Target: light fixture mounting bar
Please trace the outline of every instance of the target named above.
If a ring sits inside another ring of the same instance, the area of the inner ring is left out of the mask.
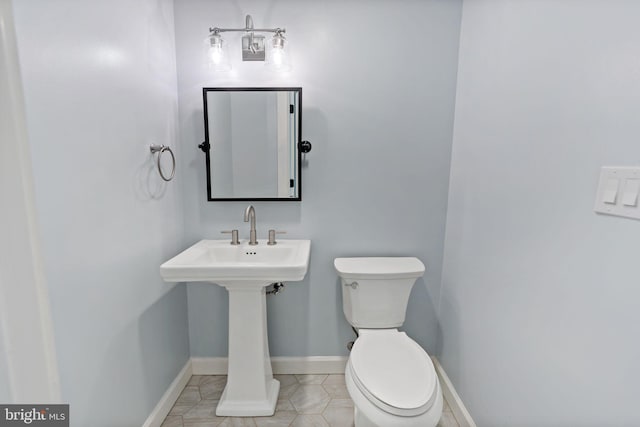
[[[244,28],[240,28],[236,29],[232,28],[223,28],[214,27],[209,29],[210,33],[232,32],[258,32],[281,33],[286,33],[286,29],[277,28],[273,29],[262,29]]]
[[[252,16],[248,14],[245,18],[245,28],[219,28],[217,27],[209,28],[210,33],[216,34],[222,32],[270,32],[280,34],[285,33],[287,30],[279,28],[269,29],[255,29],[253,25],[253,21]]]

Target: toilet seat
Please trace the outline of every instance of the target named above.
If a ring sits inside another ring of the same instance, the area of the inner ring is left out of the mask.
[[[414,341],[403,332],[393,329],[370,330],[360,329],[360,334],[352,349],[347,368],[350,370],[355,384],[371,403],[388,413],[401,416],[417,416],[430,409],[437,397],[437,378],[433,364],[427,353]]]

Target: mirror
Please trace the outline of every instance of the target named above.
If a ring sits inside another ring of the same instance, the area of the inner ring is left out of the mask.
[[[301,156],[299,149],[301,120],[301,88],[203,88],[205,142],[200,146],[206,154],[207,183],[208,201],[301,201],[301,174],[300,170]]]

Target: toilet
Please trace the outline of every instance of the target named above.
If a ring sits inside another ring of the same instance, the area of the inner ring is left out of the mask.
[[[408,300],[415,280],[423,275],[425,268],[421,261],[412,257],[361,257],[357,258],[336,258],[333,263],[342,282],[343,308],[346,319],[358,331],[358,336],[352,348],[345,372],[346,387],[354,403],[354,415],[355,427],[435,427],[440,420],[443,402],[440,386],[433,363],[424,349],[404,333],[396,329],[404,323]]]

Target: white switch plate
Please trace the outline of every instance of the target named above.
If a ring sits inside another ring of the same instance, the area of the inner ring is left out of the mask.
[[[638,190],[634,180],[640,180],[640,167],[602,167],[599,181],[594,210],[599,213],[636,219],[640,219],[640,205],[630,206],[627,203],[634,197],[631,193],[636,192],[636,200]]]

